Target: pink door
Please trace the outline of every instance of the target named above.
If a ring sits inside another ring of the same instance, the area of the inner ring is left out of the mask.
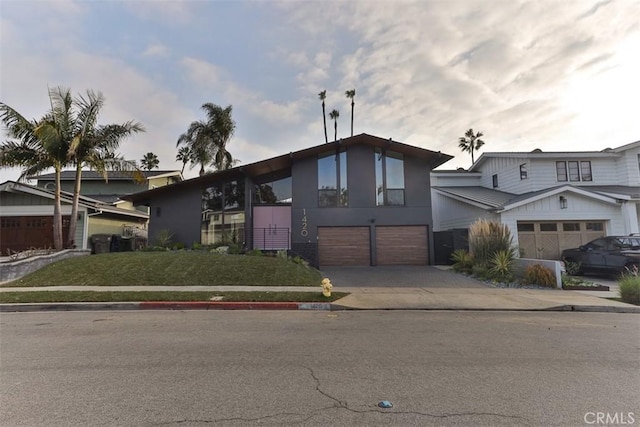
[[[266,250],[277,249],[290,249],[291,221],[291,206],[257,206],[253,208],[253,245],[254,249],[262,249]]]

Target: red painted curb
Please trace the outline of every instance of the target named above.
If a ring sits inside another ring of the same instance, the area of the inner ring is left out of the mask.
[[[139,302],[139,309],[152,310],[298,310],[300,303],[284,302],[209,302],[196,301],[192,302]]]

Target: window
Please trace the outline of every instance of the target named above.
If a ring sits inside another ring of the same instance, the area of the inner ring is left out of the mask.
[[[540,231],[543,232],[556,232],[557,230],[557,224],[555,223],[540,223]]]
[[[603,223],[601,222],[587,222],[586,225],[586,230],[591,231],[603,231],[604,229]]]
[[[347,174],[347,154],[345,150],[338,153],[332,153],[319,157],[317,162],[318,170],[318,207],[334,207],[339,206],[343,207],[348,205]]]
[[[527,171],[527,164],[525,163],[523,164],[521,164],[519,170],[520,168],[520,179],[523,180],[528,178]]]
[[[390,151],[386,151],[376,148],[374,153],[375,157],[376,187],[376,204],[379,206],[404,206],[405,202],[404,185],[404,163],[402,154]]]
[[[567,232],[570,231],[580,231],[580,223],[563,223],[563,231]]]
[[[557,161],[556,164],[557,182],[565,182],[569,181],[573,182],[586,181],[592,181],[592,176],[591,161]]]
[[[245,217],[244,213],[245,203],[245,192],[244,181],[234,181],[214,185],[204,190],[202,194],[201,235],[201,243],[206,245],[221,242],[228,244],[237,243],[242,244],[244,241],[244,227]]]
[[[499,175],[496,174],[492,175],[492,182],[493,188],[497,188],[498,186],[498,176]]]
[[[291,177],[287,177],[282,179],[255,185],[254,195],[253,199],[255,204],[269,204],[292,203],[292,184]]]
[[[532,223],[518,223],[517,226],[517,231],[520,232],[534,232],[534,224]]]

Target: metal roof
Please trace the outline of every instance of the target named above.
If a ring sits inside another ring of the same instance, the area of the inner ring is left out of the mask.
[[[494,208],[498,208],[515,197],[515,195],[510,193],[500,191],[483,187],[473,186],[462,186],[460,187],[432,187],[444,193],[445,193],[474,202],[486,205],[487,207]]]
[[[140,173],[147,179],[164,175],[171,176],[182,176],[179,170],[155,170],[153,171],[140,171],[135,173]],[[134,179],[133,172],[117,171],[108,171],[107,174],[109,180],[127,180],[129,181]],[[89,170],[83,170],[82,175],[82,180],[98,180],[103,181],[104,179],[103,175],[97,171]],[[74,181],[76,172],[75,170],[65,170],[61,172],[61,181]],[[55,173],[50,173],[48,174],[39,175],[27,177],[27,179],[40,180],[55,180]]]

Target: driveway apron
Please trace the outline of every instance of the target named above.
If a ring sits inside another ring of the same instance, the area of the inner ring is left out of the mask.
[[[359,266],[357,267],[324,267],[320,269],[324,277],[328,277],[334,286],[347,287],[354,287],[417,288],[488,288],[478,280],[432,266],[383,266],[365,267]]]

